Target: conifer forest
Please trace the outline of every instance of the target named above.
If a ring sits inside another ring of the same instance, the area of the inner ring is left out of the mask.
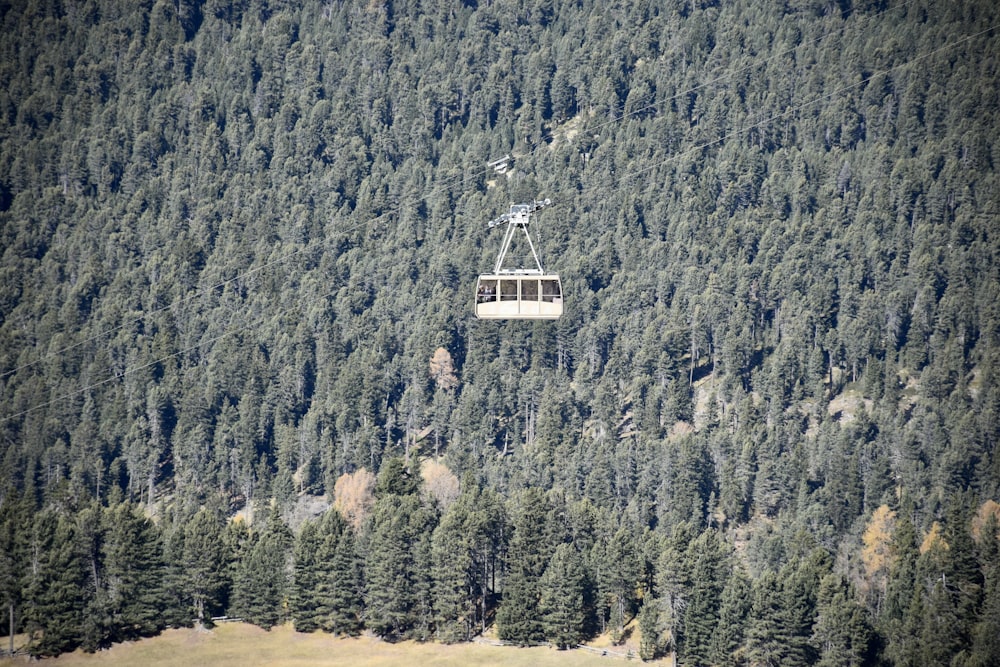
[[[599,636],[641,638],[637,657],[689,666],[1000,665],[1000,19],[986,0],[2,0],[0,8],[0,619],[5,652],[19,634],[34,657],[98,648],[228,616],[263,626],[417,641],[466,642],[487,631],[505,642],[570,648]],[[555,321],[488,321],[474,317],[476,276],[490,272],[502,235],[486,225],[517,202],[552,201],[532,218],[532,236],[546,269],[561,276],[566,312]]]

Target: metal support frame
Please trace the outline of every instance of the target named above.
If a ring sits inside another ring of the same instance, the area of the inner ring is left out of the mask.
[[[551,203],[549,199],[540,201],[536,200],[530,203],[520,204],[512,204],[509,212],[487,223],[490,228],[506,223],[507,227],[494,268],[494,274],[501,275],[541,275],[545,273],[535,247],[528,231],[528,225],[530,221],[530,215]],[[522,268],[506,269],[502,267],[517,228],[523,230],[536,265],[535,269]]]

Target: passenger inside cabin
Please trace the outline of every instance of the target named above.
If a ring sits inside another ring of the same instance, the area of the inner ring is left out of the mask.
[[[482,281],[479,286],[477,297],[477,301],[480,303],[484,303],[491,302],[496,300],[495,289],[495,281]]]

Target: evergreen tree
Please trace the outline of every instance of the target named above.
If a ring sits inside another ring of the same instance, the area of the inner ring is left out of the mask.
[[[660,637],[659,607],[658,602],[650,596],[643,601],[638,617],[638,623],[640,635],[639,658],[644,661],[651,661],[659,657],[662,652],[662,643]]]
[[[513,531],[507,556],[507,569],[503,584],[503,597],[497,613],[497,628],[500,639],[524,645],[542,641],[545,637],[539,605],[541,592],[540,584],[548,559],[549,551],[555,546],[545,544],[547,501],[539,490],[530,488],[522,491],[513,520]]]
[[[360,634],[363,626],[362,619],[364,615],[363,598],[363,575],[361,561],[357,551],[353,528],[347,525],[336,542],[329,578],[324,588],[327,594],[330,614],[322,629],[341,635],[354,636]],[[329,535],[324,552],[329,552]]]
[[[752,611],[753,595],[752,584],[742,568],[737,566],[733,568],[719,601],[719,621],[717,630],[712,640],[712,663],[728,667],[742,664],[745,653],[744,640],[748,620]]]
[[[810,641],[816,616],[817,596],[820,582],[830,569],[829,556],[821,548],[817,548],[803,558],[792,570],[790,566],[783,567],[782,602],[781,622],[778,631],[785,645],[785,664],[813,664],[816,659],[815,651]]]
[[[323,579],[327,569],[323,565],[329,562],[321,551],[323,540],[316,523],[308,520],[302,527],[295,541],[292,591],[289,600],[290,614],[296,631],[309,633],[321,627],[324,612],[329,612],[324,606],[321,597]]]
[[[470,593],[475,605],[474,626],[478,617],[479,631],[485,631],[490,608],[496,606],[497,575],[503,567],[508,535],[506,511],[500,495],[489,489],[481,489],[471,474],[467,474],[462,480],[462,491],[456,506],[463,508],[468,521],[467,530],[471,560],[470,580],[472,585]]]
[[[921,545],[921,553],[917,561],[915,578],[917,586],[912,604],[905,619],[904,630],[909,631],[902,643],[903,660],[925,664],[936,663],[949,663],[953,660],[964,660],[965,653],[971,644],[972,610],[978,605],[981,593],[981,572],[975,564],[971,537],[968,533],[965,522],[952,511],[950,525],[943,527],[935,521]]]
[[[678,655],[684,662],[694,665],[710,665],[712,641],[718,631],[721,597],[728,575],[728,555],[716,531],[709,529],[704,532],[689,546],[687,558],[692,565],[688,601],[684,614],[684,629],[683,640],[678,647]]]
[[[87,575],[86,579],[85,594],[86,604],[81,628],[82,648],[91,653],[101,646],[109,643],[108,637],[113,633],[112,622],[110,618],[109,603],[105,590],[102,553],[104,545],[102,522],[103,507],[96,500],[88,503],[77,511],[74,517],[77,530],[77,545],[83,570]]]
[[[749,662],[770,665],[803,665],[815,663],[817,656],[811,642],[816,615],[817,593],[821,579],[829,573],[830,566],[828,553],[817,547],[799,559],[784,566],[777,576],[767,572],[755,582],[753,604],[747,630],[747,650]]]
[[[435,621],[438,635],[445,642],[465,641],[470,639],[476,615],[474,569],[471,539],[471,520],[467,512],[466,505],[460,501],[452,506],[444,515],[434,532],[432,543]]]
[[[210,622],[213,616],[222,612],[222,604],[229,579],[229,560],[220,519],[216,514],[206,509],[201,509],[187,521],[175,527],[173,535],[169,536],[166,544],[167,580],[167,593],[175,610],[169,619],[170,623],[188,625],[193,620],[201,625]]]
[[[539,609],[543,633],[546,639],[561,649],[574,647],[585,639],[584,634],[587,622],[586,607],[584,601],[587,582],[582,557],[572,544],[563,543],[558,545],[540,581]]]
[[[29,532],[31,521],[27,503],[16,491],[7,488],[0,502],[0,596],[8,623],[9,633],[9,654],[14,655],[14,636],[23,609],[22,600],[28,561]]]
[[[750,663],[770,667],[777,667],[785,664],[786,648],[787,644],[782,625],[782,587],[778,576],[767,571],[754,582],[752,607],[747,627],[747,657]]]
[[[980,562],[984,578],[984,602],[976,625],[973,630],[972,642],[968,664],[979,667],[996,663],[997,658],[1000,654],[1000,531],[996,514],[991,513],[980,530]]]
[[[394,457],[387,460],[380,470],[376,480],[375,493],[377,498],[382,498],[392,495],[403,496],[418,493],[420,486],[420,478],[408,469],[402,458]]]
[[[972,643],[973,628],[982,607],[984,590],[984,575],[977,558],[977,547],[970,531],[971,524],[969,506],[965,498],[956,497],[951,504],[944,533],[944,539],[948,546],[943,581],[949,594],[950,603],[957,618],[951,631],[956,638],[956,654],[965,654]]]
[[[891,552],[893,556],[885,598],[879,619],[879,628],[887,640],[885,652],[888,657],[898,664],[907,664],[903,656],[907,651],[904,647],[916,641],[916,637],[907,626],[907,618],[915,600],[921,599],[921,594],[916,585],[918,550],[916,530],[906,511],[901,511],[897,520],[891,543]]]
[[[26,626],[30,636],[29,652],[36,657],[54,656],[77,648],[81,644],[84,624],[84,609],[86,605],[85,576],[80,556],[77,530],[73,524],[57,510],[45,509],[35,517],[29,548],[29,574],[25,592]]]
[[[919,648],[916,655],[919,664],[950,664],[962,648],[961,637],[955,630],[961,630],[962,622],[954,607],[945,580],[936,580],[924,596],[920,607],[919,628],[917,638]]]
[[[232,613],[247,621],[268,630],[284,620],[289,577],[288,558],[292,543],[292,535],[278,515],[271,515],[262,530],[252,538],[252,544],[237,564],[233,582]]]
[[[356,634],[359,628],[360,609],[358,605],[361,587],[357,559],[354,549],[353,533],[338,509],[332,508],[316,521],[308,521],[302,527],[295,543],[294,556],[295,561],[289,597],[289,609],[296,629],[304,633],[319,629],[345,634]]]
[[[253,545],[254,535],[247,521],[241,520],[233,520],[228,523],[222,533],[222,547],[220,555],[222,559],[219,575],[222,587],[219,594],[222,609],[226,615],[231,615],[234,583],[238,575],[240,565]]]
[[[380,636],[392,640],[414,637],[427,638],[432,610],[430,587],[431,569],[430,543],[435,521],[433,514],[423,506],[419,493],[419,479],[411,476],[399,460],[391,459],[380,473],[376,486],[377,499],[373,513],[366,565],[366,626]]]
[[[404,638],[414,626],[414,567],[412,549],[413,535],[409,533],[410,514],[417,510],[418,500],[413,496],[400,496],[392,495],[378,500],[374,511],[371,534],[366,561],[366,575],[367,585],[366,606],[367,612],[366,625],[379,636],[391,640]]]
[[[825,576],[821,582],[817,598],[817,616],[812,639],[813,644],[819,656],[819,665],[834,667],[855,667],[869,663],[871,658],[870,651],[873,635],[862,608],[856,603],[854,593],[847,581],[839,575],[831,573]]]
[[[886,662],[967,661],[986,650],[992,597],[960,506],[1000,492],[997,232],[996,41],[988,2],[786,2],[763,12],[757,3],[619,3],[605,12],[594,2],[468,2],[432,12],[428,3],[374,3],[374,11],[356,11],[352,3],[176,2],[7,2],[0,16],[0,479],[16,488],[31,510],[45,506],[73,524],[87,612],[80,630],[90,647],[109,641],[127,615],[108,586],[114,536],[88,499],[116,507],[115,486],[143,502],[162,530],[170,594],[163,621],[183,625],[229,609],[233,553],[243,563],[260,536],[228,520],[239,504],[258,508],[331,489],[344,471],[386,469],[379,498],[414,496],[420,476],[390,456],[402,444],[413,461],[431,445],[458,471],[475,471],[484,509],[470,507],[468,600],[460,600],[458,578],[444,586],[479,628],[517,595],[504,506],[525,486],[562,488],[616,514],[593,546],[558,524],[518,560],[540,557],[539,578],[558,544],[572,540],[587,562],[589,616],[618,630],[651,587],[672,640],[700,660],[715,611],[686,559],[696,533],[720,521],[739,544],[754,575],[784,566],[776,627],[793,662],[821,659],[811,644],[819,608],[795,573],[804,556],[786,538],[787,527],[805,525],[839,557],[877,626]],[[487,325],[469,318],[467,287],[491,256],[468,221],[493,219],[508,203],[557,194],[557,207],[541,221],[536,248],[563,277],[567,312],[557,323]],[[452,612],[439,611],[431,528],[405,541],[413,637]],[[641,556],[636,575],[613,571],[617,530],[672,537],[655,577]],[[858,519],[883,502],[896,508],[906,548],[887,554],[889,513],[855,571]],[[350,519],[369,565],[370,487],[359,484]],[[220,503],[211,513],[223,546],[217,555],[188,528],[199,507]],[[946,547],[917,567],[921,534],[936,518]],[[1,579],[7,605],[28,618],[27,583],[16,602],[13,573]],[[474,174],[473,162],[516,153],[495,172]],[[748,647],[763,647],[756,615],[746,625]],[[924,640],[923,633],[948,621],[952,634]],[[684,541],[672,538],[688,519],[697,529]],[[442,536],[441,552],[464,548]],[[33,518],[19,526],[29,544]],[[25,557],[21,574],[38,576]]]
[[[415,622],[412,637],[420,641],[429,641],[434,635],[434,592],[432,538],[436,517],[432,511],[426,510],[418,520],[419,524],[415,526],[414,555],[414,564]]]
[[[101,583],[98,594],[107,624],[98,642],[98,646],[105,646],[112,642],[131,640],[154,634],[164,627],[162,613],[166,605],[163,586],[165,570],[158,528],[135,506],[124,502],[103,510],[100,571]]]
[[[597,567],[598,571],[597,582],[609,615],[612,637],[615,642],[621,641],[625,627],[634,612],[637,586],[639,579],[639,560],[634,537],[628,527],[623,526],[614,533],[603,546]]]
[[[691,583],[690,575],[691,565],[686,557],[688,552],[687,547],[695,538],[691,524],[684,522],[675,526],[673,533],[660,551],[656,566],[656,590],[662,613],[661,620],[675,652],[683,636],[683,620],[688,601],[688,589]]]
[[[887,654],[891,649],[892,663],[904,667],[917,667],[923,664],[922,649],[923,636],[922,638],[925,602],[925,596],[921,587],[913,591],[911,602],[902,618],[900,635],[891,642],[887,648]]]

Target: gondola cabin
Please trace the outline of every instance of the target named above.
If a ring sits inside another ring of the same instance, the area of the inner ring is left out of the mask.
[[[558,319],[563,313],[563,293],[559,274],[545,273],[528,230],[530,215],[551,202],[547,199],[530,203],[512,205],[509,213],[489,222],[490,228],[506,223],[506,232],[492,273],[480,275],[477,279],[475,301],[475,316],[480,319]],[[520,267],[505,267],[504,262],[517,228],[522,230],[535,263],[535,268]]]
[[[475,315],[480,319],[558,319],[563,313],[563,303],[561,283],[558,274],[530,275],[500,274],[485,274],[479,276],[477,283]]]

